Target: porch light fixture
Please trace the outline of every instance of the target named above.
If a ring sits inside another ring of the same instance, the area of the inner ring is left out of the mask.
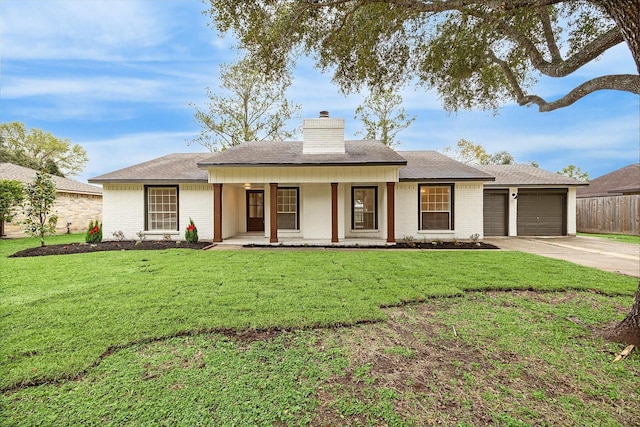
[[[244,188],[247,190],[250,190],[251,188],[251,183],[248,182],[244,184]]]

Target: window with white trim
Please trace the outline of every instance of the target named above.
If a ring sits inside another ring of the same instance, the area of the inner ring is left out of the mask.
[[[377,221],[377,187],[352,187],[352,230],[375,230],[378,228]]]
[[[420,209],[419,225],[421,230],[453,230],[453,211],[452,207],[453,193],[453,185],[434,186],[430,185],[419,185]]]
[[[165,187],[155,186],[149,186],[145,188],[146,192],[145,208],[146,214],[145,228],[147,231],[178,230],[178,186]]]
[[[277,228],[283,230],[299,230],[299,211],[298,207],[299,203],[299,188],[289,188],[281,187],[277,189]]]

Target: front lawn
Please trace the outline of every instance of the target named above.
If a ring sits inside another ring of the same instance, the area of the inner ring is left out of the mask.
[[[498,424],[508,424],[501,411],[512,411],[534,421],[531,415],[524,416],[512,396],[501,410],[504,393],[524,393],[519,386],[512,390],[488,389],[485,362],[515,381],[525,367],[543,362],[545,375],[557,369],[570,376],[577,364],[582,375],[593,376],[592,368],[609,364],[610,354],[601,353],[606,345],[591,333],[593,329],[622,317],[638,284],[635,279],[519,252],[486,251],[350,250],[127,251],[26,258],[5,258],[10,254],[31,244],[24,241],[0,241],[0,381],[4,402],[14,423],[40,424],[50,420],[65,420],[72,424],[183,424],[229,425],[322,424],[335,425],[341,416],[351,425],[377,423],[422,424],[414,415],[417,405],[428,405],[416,391],[379,386],[376,359],[357,361],[368,347],[382,345],[359,337],[358,328],[380,328],[390,324],[390,310],[429,306],[434,309],[417,320],[407,316],[407,336],[390,341],[372,332],[373,341],[384,340],[381,360],[422,360],[430,356],[415,340],[437,346],[439,341],[473,347],[474,335],[485,352],[469,379],[485,398],[502,402],[486,415]],[[623,408],[619,399],[638,399],[637,385],[616,384],[624,375],[623,368],[607,368],[604,390],[594,382],[594,394],[606,394]],[[489,290],[580,291],[556,295],[570,295],[570,301],[541,303],[515,295],[502,299],[472,292]],[[562,402],[567,409],[580,404],[588,417],[619,420],[599,406],[585,409],[583,403]],[[539,403],[546,406],[565,398],[536,383]],[[515,370],[499,361],[511,353],[522,366]],[[78,235],[50,238],[47,243],[78,241]],[[408,326],[422,322],[430,325],[423,335]],[[466,370],[449,366],[452,382]],[[628,368],[638,373],[639,359],[633,355]],[[560,355],[569,339],[574,357]],[[458,415],[475,423],[472,409]],[[380,414],[371,414],[371,405],[379,407]],[[400,401],[413,408],[396,407]]]
[[[640,236],[636,235],[614,234],[599,234],[581,233],[577,233],[577,235],[582,236],[589,237],[593,237],[611,240],[628,243],[640,244]]]

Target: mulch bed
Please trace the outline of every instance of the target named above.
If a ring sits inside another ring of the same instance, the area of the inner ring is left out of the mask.
[[[187,249],[200,250],[213,246],[211,242],[200,242],[193,244],[182,241],[166,241],[162,240],[144,241],[126,241],[109,241],[97,243],[75,243],[51,245],[26,249],[15,253],[9,257],[27,257],[53,255],[88,253],[106,251],[143,250]],[[493,245],[481,242],[441,242],[415,242],[409,243],[399,242],[395,245],[379,246],[359,246],[355,245],[349,246],[319,246],[324,248],[341,249],[425,249],[429,250],[438,249],[500,249]],[[318,246],[260,245],[247,245],[244,247],[263,248],[293,248],[300,247],[310,248]]]
[[[183,241],[126,241],[112,241],[96,243],[75,243],[51,245],[26,249],[15,253],[9,257],[26,257],[52,255],[74,254],[107,251],[140,250],[188,249],[199,250],[211,246],[211,242],[199,242],[194,244]]]
[[[433,242],[414,242],[408,243],[402,242],[398,242],[394,245],[305,245],[285,245],[249,244],[244,245],[245,248],[256,248],[283,249],[300,248],[311,249],[315,248],[336,249],[426,249],[463,249],[467,250],[480,249],[500,249],[497,246],[482,242],[469,242],[435,241]]]

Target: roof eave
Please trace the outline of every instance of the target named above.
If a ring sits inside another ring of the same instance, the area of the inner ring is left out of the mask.
[[[439,177],[437,178],[400,178],[399,181],[402,182],[448,182],[469,181],[473,181],[488,182],[496,180],[494,177]]]
[[[338,166],[342,167],[347,166],[406,166],[407,162],[405,161],[398,161],[396,162],[315,162],[293,163],[197,163],[198,168],[203,169],[209,169],[219,167],[325,167]]]
[[[208,179],[194,179],[174,178],[152,179],[145,178],[143,179],[89,179],[88,183],[103,184],[117,183],[120,184],[133,183],[140,184],[158,184],[181,183],[208,183]]]
[[[588,186],[588,183],[566,184],[556,183],[552,183],[542,184],[544,183],[535,184],[511,183],[495,183],[491,184],[487,184],[487,186],[494,187],[499,187],[504,188],[508,187],[531,188],[546,188],[550,187],[561,188]]]

